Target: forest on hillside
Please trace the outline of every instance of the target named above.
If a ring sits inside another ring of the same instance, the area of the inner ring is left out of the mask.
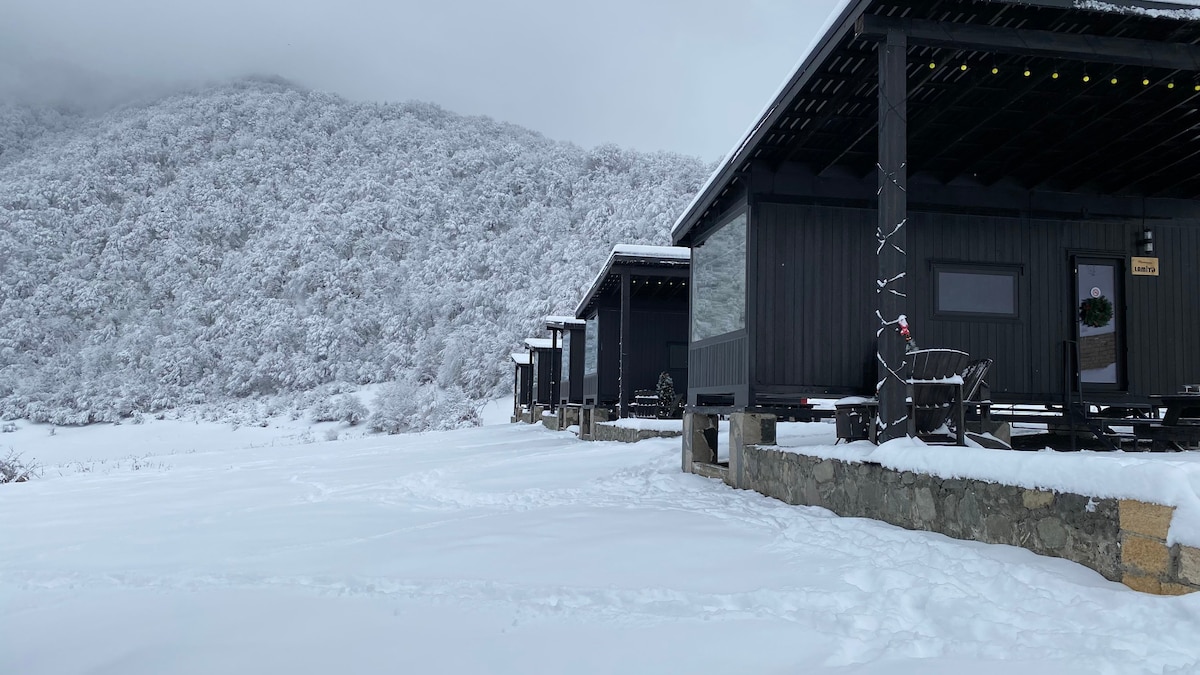
[[[571,311],[615,243],[667,244],[669,227],[711,169],[696,158],[603,146],[588,150],[487,118],[459,116],[428,103],[360,104],[277,81],[245,80],[113,109],[98,115],[0,103],[0,417],[70,424],[115,420],[175,408],[272,397],[307,407],[354,385],[396,381],[410,394],[426,387],[462,410],[511,390],[511,367],[506,358],[526,336],[542,335],[541,316]]]

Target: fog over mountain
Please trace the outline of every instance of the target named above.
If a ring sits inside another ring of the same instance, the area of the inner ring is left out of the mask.
[[[256,78],[117,107],[104,113],[34,104],[0,104],[0,418],[27,417],[61,424],[108,420],[187,405],[273,397],[299,407],[336,393],[345,385],[400,380],[408,387],[428,387],[462,406],[509,391],[512,371],[504,359],[526,336],[540,334],[540,316],[571,310],[615,243],[667,244],[670,225],[710,171],[699,159],[663,153],[645,154],[605,145],[589,151],[486,118],[463,117],[426,103],[359,104],[271,79]]]

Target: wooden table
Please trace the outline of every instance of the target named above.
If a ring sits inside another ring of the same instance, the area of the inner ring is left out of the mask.
[[[1150,440],[1152,451],[1171,449],[1178,451],[1188,450],[1200,443],[1200,393],[1188,393],[1152,396],[1149,397],[1154,406],[1165,410],[1162,421],[1135,422],[1133,426],[1135,437],[1139,440]]]

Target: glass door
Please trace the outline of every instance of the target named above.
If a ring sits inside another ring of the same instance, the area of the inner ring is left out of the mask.
[[[1123,337],[1120,327],[1123,321],[1122,311],[1124,306],[1122,287],[1124,260],[1077,258],[1075,266],[1075,301],[1073,310],[1077,332],[1080,379],[1083,384],[1102,389],[1120,389],[1125,373]]]

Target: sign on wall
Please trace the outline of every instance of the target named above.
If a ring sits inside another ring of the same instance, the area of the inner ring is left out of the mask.
[[[1131,264],[1132,274],[1135,276],[1159,276],[1159,259],[1156,257],[1131,257]]]

